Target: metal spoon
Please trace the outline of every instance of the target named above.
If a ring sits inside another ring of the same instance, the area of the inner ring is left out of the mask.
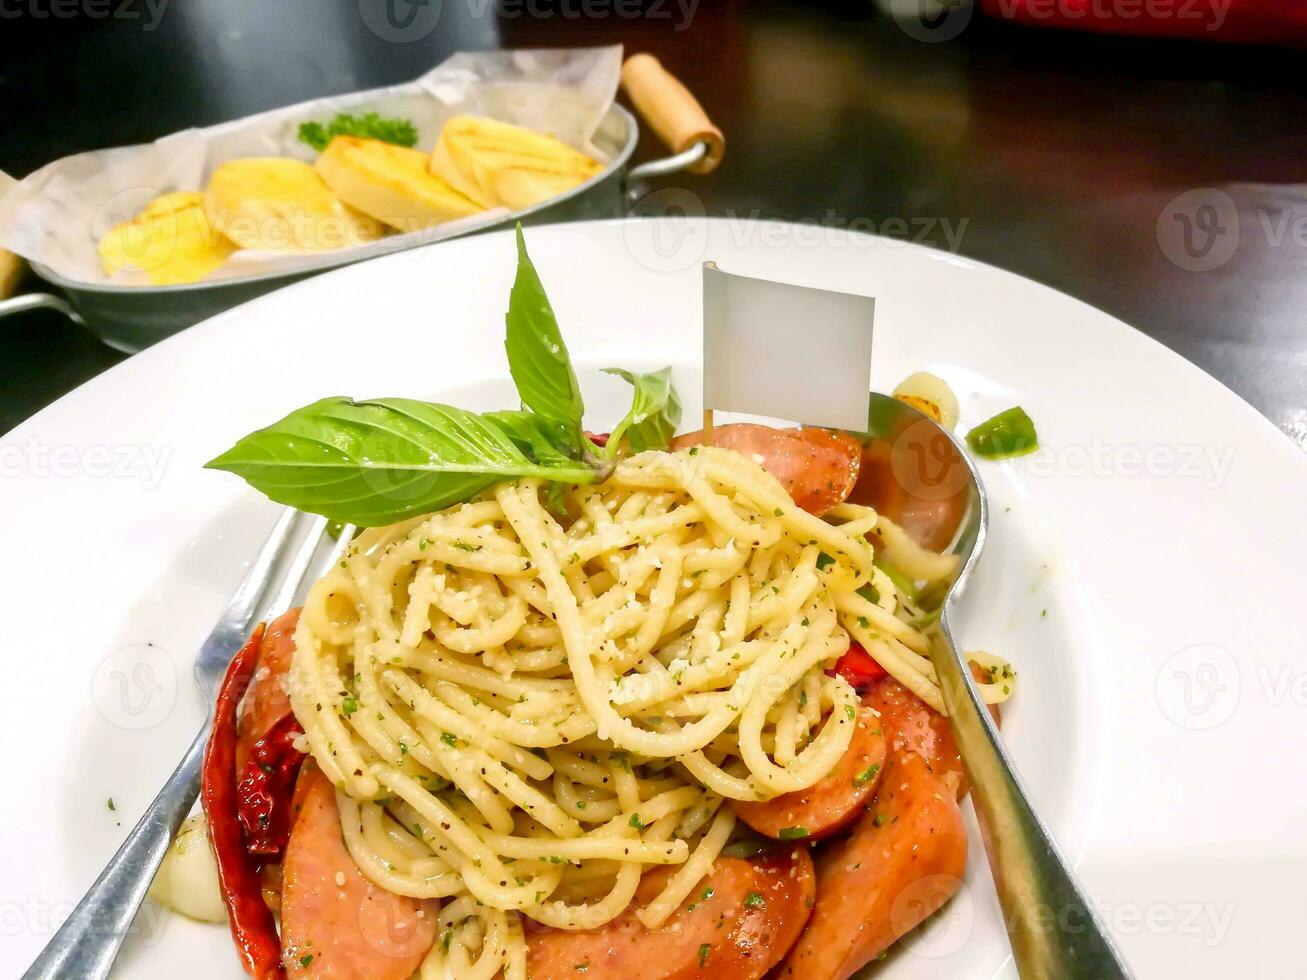
[[[952,636],[951,617],[982,552],[987,533],[988,509],[982,479],[960,441],[910,406],[882,394],[872,393],[869,414],[869,437],[863,465],[874,468],[860,481],[871,488],[869,500],[923,545],[958,556],[960,565],[952,581],[922,596],[923,611],[940,613],[932,644],[932,658],[967,778],[1016,964],[1024,980],[1110,980],[1130,977],[1126,964],[1088,902],[1047,828],[1036,813]]]

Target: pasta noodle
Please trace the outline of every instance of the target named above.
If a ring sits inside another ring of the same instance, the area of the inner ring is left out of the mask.
[[[761,800],[814,785],[843,757],[852,737],[858,697],[844,679],[826,674],[854,637],[906,686],[942,710],[926,636],[904,618],[903,598],[874,563],[866,535],[882,526],[871,509],[842,503],[825,520],[805,513],[757,463],[728,450],[703,447],[674,453],[646,452],[621,461],[603,484],[567,488],[562,496],[571,520],[561,522],[546,504],[550,494],[536,481],[504,482],[469,504],[360,535],[340,563],[312,588],[298,627],[289,687],[293,706],[318,765],[337,786],[345,844],[364,874],[383,888],[414,898],[451,899],[440,910],[440,933],[420,976],[523,979],[527,957],[521,915],[562,930],[595,928],[628,910],[645,870],[670,866],[663,890],[635,913],[650,928],[665,921],[708,872],[736,825],[729,800]],[[991,673],[1004,662],[982,655]],[[857,591],[870,582],[875,600]]]

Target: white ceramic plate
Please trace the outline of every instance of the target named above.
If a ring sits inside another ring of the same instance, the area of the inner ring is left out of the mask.
[[[1020,670],[1020,695],[1005,716],[1005,735],[1037,802],[1141,976],[1300,976],[1300,930],[1307,913],[1307,782],[1301,774],[1307,750],[1307,615],[1299,569],[1307,531],[1307,459],[1266,421],[1213,379],[1120,322],[1063,295],[992,267],[896,242],[786,225],[720,221],[683,223],[619,222],[532,229],[528,240],[579,368],[596,429],[617,418],[624,387],[596,368],[675,366],[689,421],[697,417],[700,259],[711,258],[730,271],[876,295],[875,381],[882,391],[920,367],[942,374],[960,395],[964,428],[1018,402],[1036,419],[1044,449],[1019,461],[983,464],[995,525],[959,627],[963,645],[1002,651]],[[11,977],[26,967],[126,833],[188,744],[203,712],[189,675],[193,656],[278,511],[235,478],[200,467],[239,436],[323,394],[441,396],[475,408],[511,406],[501,338],[515,251],[508,234],[493,234],[381,259],[298,284],[190,330],[121,364],[39,414],[0,441],[5,559],[0,565],[0,647],[6,669],[0,735],[5,760],[0,841],[0,970]],[[885,978],[984,977],[1013,972],[978,840],[966,889],[947,911],[878,969]],[[120,963],[119,975],[197,979],[240,976],[225,926],[202,926],[148,905]]]

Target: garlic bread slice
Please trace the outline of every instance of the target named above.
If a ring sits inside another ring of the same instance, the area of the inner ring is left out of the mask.
[[[120,271],[142,272],[153,285],[175,285],[199,281],[225,263],[237,246],[210,225],[202,206],[202,194],[190,192],[176,192],[159,196],[150,202],[134,217],[111,228],[99,241],[98,250],[105,272],[111,276]]]
[[[346,204],[400,231],[413,231],[479,213],[483,208],[455,190],[446,181],[428,172],[426,153],[378,140],[348,136],[336,136],[318,158],[315,168],[329,188]]]
[[[381,225],[373,218],[350,207],[331,190],[311,164],[289,158],[271,157],[231,160],[219,166],[212,174],[202,200],[209,223],[242,248],[275,250],[322,251],[374,241],[385,233]]]

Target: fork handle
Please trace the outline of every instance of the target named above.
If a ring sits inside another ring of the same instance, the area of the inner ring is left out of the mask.
[[[24,976],[22,980],[64,980],[73,976],[83,980],[105,980],[138,910],[176,832],[198,798],[205,745],[212,722],[207,721],[182,760],[106,867]]]
[[[940,642],[933,645],[932,655],[952,729],[962,757],[1018,973],[1025,980],[1130,980],[1129,970],[1096,916],[1051,835],[1034,810],[1001,741],[994,720],[977,691],[968,666],[958,652],[952,636],[946,607],[940,619]]]

